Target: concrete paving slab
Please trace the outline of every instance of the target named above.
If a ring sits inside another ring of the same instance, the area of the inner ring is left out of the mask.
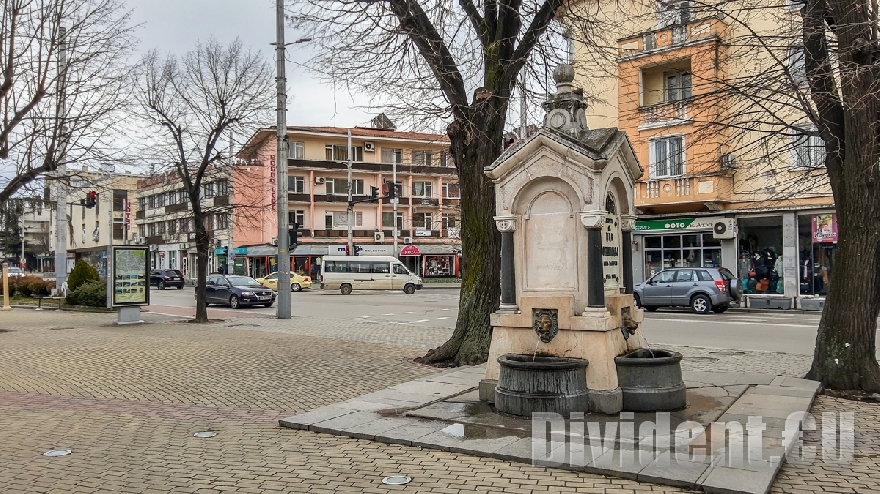
[[[280,425],[286,427],[290,428],[308,430],[309,426],[316,423],[334,418],[354,412],[352,410],[341,407],[331,405],[312,410],[304,413],[289,417],[284,418],[279,420]]]
[[[753,468],[749,467],[735,468],[719,465],[713,465],[707,471],[699,482],[699,486],[706,492],[713,494],[765,494],[769,491],[779,466],[769,465],[763,468]]]
[[[412,446],[414,441],[438,431],[439,424],[424,425],[414,420],[412,420],[398,427],[393,428],[375,435],[375,441],[391,444],[399,444],[407,446]]]
[[[691,489],[696,489],[698,481],[711,464],[707,462],[690,461],[687,454],[678,457],[672,450],[662,453],[639,472],[636,479],[641,481],[658,483]]]
[[[774,385],[758,385],[749,389],[750,394],[757,395],[784,396],[794,397],[811,398],[817,394],[815,390],[805,387],[789,387]]]
[[[449,428],[460,424],[452,424],[439,432],[435,432],[413,441],[411,445],[416,446],[436,449],[438,447],[443,450],[480,456],[495,457],[494,453],[505,446],[518,442],[522,437],[510,435],[500,435],[496,437],[457,437],[453,434],[448,432]],[[485,429],[472,427],[475,434],[485,434]],[[466,428],[462,427],[462,434],[466,433]]]

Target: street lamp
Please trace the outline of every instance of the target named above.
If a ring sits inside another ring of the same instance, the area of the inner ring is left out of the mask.
[[[276,240],[278,261],[277,266],[278,277],[277,318],[282,319],[291,319],[290,274],[290,260],[288,202],[288,183],[286,105],[285,45],[284,38],[284,0],[276,0],[276,61],[277,119],[276,172],[277,219],[278,227]],[[302,43],[312,40],[309,38],[302,38],[290,44]]]

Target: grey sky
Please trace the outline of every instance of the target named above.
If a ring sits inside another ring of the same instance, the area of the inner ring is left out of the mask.
[[[248,48],[263,52],[274,68],[274,47],[269,44],[275,42],[275,0],[129,0],[134,24],[144,24],[137,33],[140,39],[139,50],[144,51],[155,48],[161,52],[181,55],[192,49],[197,42],[213,37],[224,45],[238,36]],[[288,105],[287,124],[292,125],[338,126],[343,127],[368,125],[372,115],[353,106],[370,104],[364,96],[350,97],[348,93],[323,84],[306,74],[295,63],[305,61],[307,56],[302,52],[304,45],[289,45],[288,51],[287,77],[288,81]],[[294,40],[297,34],[288,26],[285,36],[288,43]],[[274,120],[266,125],[274,125]]]

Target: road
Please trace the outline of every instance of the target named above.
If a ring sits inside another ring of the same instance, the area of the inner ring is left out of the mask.
[[[805,355],[813,354],[820,314],[789,311],[746,312],[733,309],[723,314],[696,315],[684,309],[661,309],[656,312],[645,314],[644,330],[651,344],[661,344],[790,353]],[[320,319],[357,319],[379,323],[445,328],[454,327],[458,312],[458,289],[426,288],[411,296],[397,291],[361,291],[345,296],[336,291],[328,292],[316,289],[291,294],[292,315]],[[152,312],[175,315],[192,315],[195,304],[192,287],[186,287],[182,290],[151,290]],[[255,307],[233,310],[226,307],[210,306],[209,317],[218,319],[243,316],[266,317],[275,315],[276,308]],[[876,345],[880,350],[880,333]]]

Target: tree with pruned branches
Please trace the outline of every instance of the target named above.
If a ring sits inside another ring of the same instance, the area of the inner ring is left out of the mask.
[[[228,169],[230,156],[223,157],[221,146],[233,136],[250,136],[276,107],[271,67],[263,56],[244,48],[239,39],[225,46],[214,40],[208,40],[180,58],[170,55],[163,58],[153,51],[144,56],[135,77],[135,97],[141,109],[140,115],[148,124],[147,140],[150,144],[151,155],[159,169],[170,168],[177,180],[181,181],[191,209],[197,251],[196,322],[207,322],[205,283],[210,250],[209,235],[205,225],[206,218],[215,211],[203,202],[201,191],[204,179],[224,167]]]
[[[450,2],[442,0],[335,1],[307,0],[289,5],[290,19],[318,49],[307,66],[331,82],[374,97],[373,105],[382,106],[398,120],[418,126],[435,119],[448,122],[446,129],[461,186],[462,283],[459,314],[454,333],[448,341],[423,357],[422,362],[439,365],[468,365],[486,361],[491,337],[489,316],[499,305],[500,236],[494,224],[495,193],[493,184],[482,171],[500,155],[507,118],[516,86],[531,56],[551,65],[560,58],[549,41],[562,31],[556,20],[564,5],[560,0],[524,1],[519,0]]]

